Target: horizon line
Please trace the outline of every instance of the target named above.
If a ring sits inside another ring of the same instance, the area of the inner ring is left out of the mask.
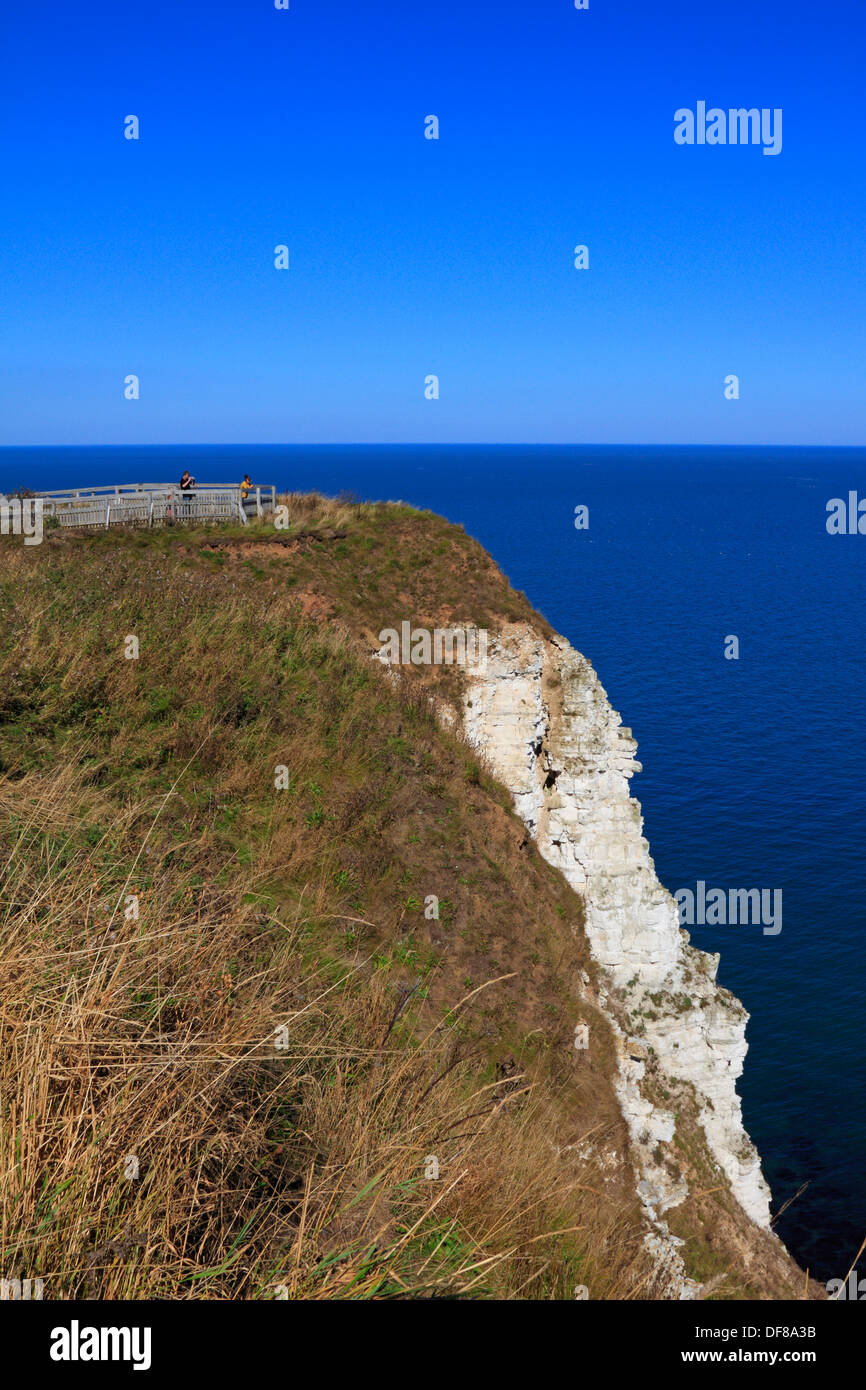
[[[725,443],[694,441],[684,443],[651,441],[634,442],[526,441],[268,441],[235,440],[231,441],[200,441],[93,443],[72,443],[0,444],[0,450],[49,449],[108,449],[213,448],[372,448],[385,449],[408,448],[571,448],[598,449],[607,448],[628,449],[653,448],[672,449],[864,449],[866,443],[817,443],[753,442]]]

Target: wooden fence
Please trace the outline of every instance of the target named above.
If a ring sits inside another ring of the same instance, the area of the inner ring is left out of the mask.
[[[41,493],[44,516],[54,516],[62,527],[108,527],[112,525],[134,525],[151,527],[155,525],[194,524],[235,521],[246,524],[251,516],[260,517],[276,509],[276,488],[272,485],[255,485],[244,495],[237,484],[201,484],[185,491],[175,484],[148,484],[140,483],[103,486]]]

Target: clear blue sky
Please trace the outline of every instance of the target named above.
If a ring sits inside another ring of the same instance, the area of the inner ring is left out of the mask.
[[[467,441],[790,443],[862,444],[866,438],[866,215],[863,0],[731,0],[715,5],[692,0],[592,0],[586,12],[566,0],[365,0],[293,0],[287,13],[268,0],[146,0],[6,5],[0,20],[0,443]],[[783,152],[770,158],[758,147],[680,147],[673,142],[674,110],[697,104],[783,108]],[[141,400],[123,399],[126,374],[140,376]],[[590,270],[573,268],[575,244],[590,246]],[[123,118],[139,116],[141,140],[124,140]],[[276,244],[290,246],[291,269],[274,269]],[[424,400],[424,378],[439,375],[441,399]],[[424,140],[426,115],[440,117],[440,141]],[[724,378],[739,375],[740,400],[724,400]]]

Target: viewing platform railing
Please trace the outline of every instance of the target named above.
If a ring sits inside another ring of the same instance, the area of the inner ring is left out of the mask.
[[[60,525],[69,527],[88,526],[135,525],[194,524],[217,521],[239,521],[246,525],[250,517],[261,517],[276,507],[276,488],[272,485],[253,484],[245,493],[238,484],[197,484],[191,489],[182,489],[178,484],[156,484],[138,483],[50,491],[37,494],[43,499],[43,515],[55,517]]]

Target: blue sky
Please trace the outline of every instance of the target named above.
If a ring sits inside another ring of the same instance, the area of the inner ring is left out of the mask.
[[[339,442],[656,442],[862,444],[866,435],[866,293],[863,64],[866,10],[862,0],[730,0],[724,5],[595,0],[582,12],[569,0],[356,3],[294,0],[286,13],[267,1],[6,6],[0,24],[0,443]],[[751,146],[679,147],[673,140],[675,110],[698,104],[783,109],[783,150],[774,158]],[[274,246],[289,245],[291,269],[274,269]],[[574,269],[573,247],[589,245],[590,270]],[[140,400],[124,400],[124,377],[140,376]],[[424,140],[424,116],[439,116],[440,140]],[[126,115],[140,117],[140,140],[123,139]],[[739,375],[740,400],[725,400],[725,377]],[[424,399],[427,374],[439,375],[440,399]]]

